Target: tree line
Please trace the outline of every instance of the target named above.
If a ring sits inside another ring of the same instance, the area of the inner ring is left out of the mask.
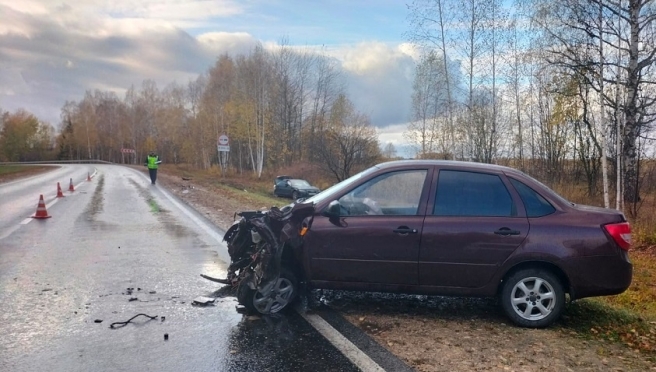
[[[145,80],[140,88],[130,87],[122,98],[109,91],[87,91],[80,101],[67,102],[61,109],[61,130],[57,136],[49,132],[50,156],[61,160],[96,159],[120,163],[140,163],[149,151],[155,150],[165,162],[190,164],[203,170],[218,165],[223,171],[250,172],[259,177],[265,168],[278,169],[299,162],[315,163],[337,181],[347,178],[355,171],[381,161],[381,152],[376,132],[368,116],[358,111],[345,93],[343,77],[335,60],[314,51],[291,48],[284,39],[280,46],[273,50],[265,50],[261,45],[244,55],[221,55],[208,71],[186,85],[172,83],[160,90],[153,81]],[[25,149],[37,136],[36,132],[23,132],[21,143],[24,148],[2,146],[3,141],[12,141],[12,120],[6,120],[0,132],[0,146],[6,160],[31,160]],[[230,152],[219,155],[216,142],[221,134],[229,135]],[[28,127],[39,121],[26,113],[30,118],[29,122],[18,121]],[[120,149],[135,150],[134,154],[124,153]]]
[[[652,0],[517,0],[511,3],[500,0],[416,0],[409,4],[409,39],[423,51],[415,75],[411,121],[405,136],[414,146],[419,157],[451,158],[484,162],[508,162],[549,182],[557,182],[568,172],[584,179],[591,195],[603,194],[605,207],[609,207],[610,177],[615,176],[616,209],[625,202],[635,206],[641,199],[640,190],[643,183],[640,162],[653,151],[650,134],[655,116],[654,105],[656,101],[653,65],[656,49],[656,10]]]

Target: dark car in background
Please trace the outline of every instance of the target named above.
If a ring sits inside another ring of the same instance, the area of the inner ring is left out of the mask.
[[[464,162],[415,160],[383,163],[358,174],[302,202],[313,205],[314,213],[305,219],[302,244],[284,247],[281,280],[298,283],[292,274],[312,288],[462,296],[498,297],[505,313],[516,324],[527,327],[545,327],[557,320],[565,309],[566,293],[573,300],[587,297],[620,294],[628,288],[632,279],[632,266],[628,256],[631,239],[630,225],[620,211],[571,203],[538,181],[517,170],[502,166]]]
[[[320,189],[311,185],[308,181],[301,179],[295,179],[288,176],[278,176],[274,181],[274,188],[273,192],[275,196],[292,198],[294,200],[301,198],[314,196],[320,192]]]

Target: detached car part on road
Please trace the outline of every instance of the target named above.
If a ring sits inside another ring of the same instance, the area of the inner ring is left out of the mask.
[[[630,228],[623,214],[615,210],[573,204],[522,172],[502,166],[452,161],[396,161],[374,166],[300,203],[264,212],[241,212],[242,217],[225,235],[232,261],[226,283],[239,286],[238,301],[255,312],[272,313],[288,307],[298,293],[300,281],[312,288],[460,296],[497,296],[505,313],[517,325],[527,327],[547,327],[558,319],[564,310],[566,294],[573,300],[586,297],[619,294],[627,289],[632,280],[632,266],[629,260]]]

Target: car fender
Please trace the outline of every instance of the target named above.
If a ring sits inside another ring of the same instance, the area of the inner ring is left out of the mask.
[[[530,257],[524,252],[515,252],[501,265],[494,277],[492,283],[497,283],[497,291],[500,290],[504,278],[505,278],[513,272],[522,268],[529,267],[544,267],[555,271],[555,274],[559,276],[563,281],[563,285],[569,292],[571,285],[571,276],[569,275],[570,269],[565,261],[559,258],[557,255],[546,252],[531,252]]]

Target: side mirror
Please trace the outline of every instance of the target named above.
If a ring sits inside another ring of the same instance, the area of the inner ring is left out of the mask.
[[[335,200],[330,202],[328,206],[321,214],[332,219],[335,218],[339,218],[340,216],[340,211],[341,207],[339,201]]]

